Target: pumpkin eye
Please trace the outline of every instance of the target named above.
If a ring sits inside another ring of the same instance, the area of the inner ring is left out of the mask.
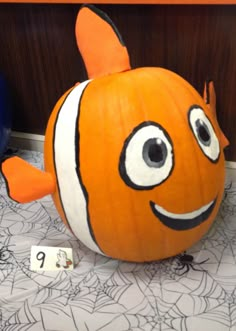
[[[133,131],[126,140],[121,153],[119,167],[120,174],[125,183],[130,187],[141,190],[150,189],[160,184],[170,176],[174,163],[173,147],[172,142],[167,132],[161,126],[154,122],[143,122],[133,130]]]
[[[196,122],[196,126],[197,130],[198,138],[202,144],[206,145],[204,146],[209,146],[211,142],[211,138],[209,130],[207,126],[202,120],[198,119]]]
[[[198,143],[200,147],[204,154],[208,157],[210,161],[215,162],[218,160],[220,153],[220,148],[219,141],[217,137],[213,127],[210,121],[202,109],[198,106],[194,106],[190,109],[189,114],[189,121],[191,128]]]
[[[167,148],[165,143],[162,139],[158,138],[151,138],[144,143],[143,148],[143,158],[147,165],[151,167],[157,168],[161,168],[164,164],[166,160],[167,154]]]

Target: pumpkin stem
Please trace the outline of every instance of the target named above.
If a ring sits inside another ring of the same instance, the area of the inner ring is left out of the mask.
[[[84,61],[89,78],[93,78],[119,72],[125,71],[130,69],[129,55],[120,34],[111,19],[102,11],[91,5],[83,5],[80,10],[77,17],[75,29],[76,39],[78,47]]]

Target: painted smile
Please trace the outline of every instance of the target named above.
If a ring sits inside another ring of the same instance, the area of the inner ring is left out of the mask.
[[[157,205],[154,202],[150,201],[150,205],[153,212],[158,219],[166,226],[174,230],[186,230],[191,229],[199,225],[205,221],[207,220],[214,208],[216,201],[216,199],[205,205],[199,209],[191,212],[182,214],[178,214],[172,213]]]

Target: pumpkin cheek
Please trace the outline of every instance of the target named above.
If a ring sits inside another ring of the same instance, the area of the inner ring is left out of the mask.
[[[216,216],[222,197],[224,189],[224,161],[222,153],[216,164],[210,163],[208,159],[201,155],[201,151],[196,150],[194,154],[197,159],[197,163],[202,165],[198,168],[191,167],[191,162],[196,162],[196,158],[189,158],[190,168],[184,170],[184,176],[181,177],[181,183],[178,183],[181,172],[182,168],[186,164],[176,157],[176,169],[174,169],[173,174],[165,184],[165,186],[156,188],[156,197],[154,193],[150,202],[150,207],[156,218],[157,223],[162,225],[165,232],[166,236],[171,236],[173,240],[181,238],[185,241],[191,237],[194,243],[209,228]],[[184,246],[184,243],[179,244]]]
[[[178,174],[173,170],[172,176],[164,183],[150,191],[137,191],[128,187],[121,181],[114,186],[110,185],[109,181],[98,181],[96,187],[100,187],[99,192],[93,189],[94,185],[94,179],[90,186],[88,178],[85,185],[89,185],[89,209],[91,222],[97,240],[104,253],[110,256],[126,260],[141,261],[148,261],[167,257],[182,251],[199,240],[208,229],[215,218],[223,193],[223,187],[217,186],[213,179],[218,171],[218,176],[223,178],[224,174],[219,171],[217,165],[212,165],[211,173],[202,174],[207,176],[205,182],[200,183],[196,180],[190,181],[191,173],[186,176],[186,182],[177,186],[177,190],[173,191],[173,184],[178,182]],[[159,215],[154,213],[150,204],[151,200],[157,205],[168,211],[169,223],[165,224]],[[198,169],[195,177],[199,177]],[[212,200],[212,204],[206,207]],[[178,215],[173,218],[173,214]],[[181,198],[185,195],[185,199]],[[194,213],[198,213],[197,217]]]

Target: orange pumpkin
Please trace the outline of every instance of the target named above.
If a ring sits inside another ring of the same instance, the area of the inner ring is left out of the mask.
[[[65,223],[70,227],[77,237],[93,250],[115,258],[132,261],[148,261],[165,258],[181,252],[200,239],[209,228],[216,216],[221,200],[224,188],[224,139],[213,112],[191,85],[174,73],[161,68],[143,68],[128,70],[129,62],[123,45],[117,44],[122,50],[120,59],[116,62],[119,51],[107,49],[105,44],[101,46],[101,53],[94,45],[92,37],[95,31],[85,27],[90,22],[94,29],[103,29],[102,35],[113,32],[112,40],[118,43],[113,29],[92,6],[82,8],[79,14],[76,28],[78,44],[83,56],[91,80],[78,85],[64,95],[57,104],[51,116],[47,129],[45,155],[46,170],[57,178],[57,189],[53,197],[56,205]],[[123,63],[118,70],[106,61],[101,61],[100,70],[90,51],[94,46],[97,51],[95,59],[112,59],[116,63]]]
[[[96,252],[115,258],[138,262],[162,259],[180,253],[198,241],[208,230],[215,218],[221,202],[224,188],[224,156],[223,149],[228,143],[218,125],[215,112],[215,96],[212,82],[206,85],[204,99],[199,95],[193,87],[177,74],[162,68],[140,68],[131,70],[127,51],[117,31],[110,20],[102,13],[92,6],[83,6],[79,13],[76,25],[77,42],[88,72],[89,80],[75,86],[65,93],[57,103],[52,113],[47,127],[45,145],[45,165],[47,174],[37,182],[43,187],[40,194],[52,192],[55,204],[64,222],[83,243]],[[36,197],[35,192],[26,197],[26,190],[12,188],[17,181],[14,177],[9,186],[9,191],[12,197],[19,201],[24,202]],[[11,179],[14,174],[14,162],[6,161],[3,165],[3,174]],[[51,179],[50,185],[47,186],[49,174]],[[18,168],[22,165],[18,160]],[[32,188],[32,178],[29,182]]]

